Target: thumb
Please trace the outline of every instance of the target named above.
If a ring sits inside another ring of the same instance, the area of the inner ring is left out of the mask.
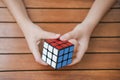
[[[59,39],[64,41],[65,40],[69,40],[73,38],[73,33],[69,32],[65,34],[60,37],[61,38]]]
[[[60,34],[58,34],[50,32],[44,31],[46,32],[43,32],[41,37],[44,39],[55,39],[60,37]]]
[[[30,49],[31,50],[34,57],[36,61],[37,62],[43,65],[49,65],[43,61],[42,62],[41,56],[39,50],[39,48],[36,42],[34,42],[36,41],[32,42],[28,44]]]

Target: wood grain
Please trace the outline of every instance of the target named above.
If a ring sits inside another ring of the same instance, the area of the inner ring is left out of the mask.
[[[120,52],[120,45],[119,47],[120,43],[120,38],[92,38],[90,41],[89,47],[87,51],[88,52]],[[13,38],[9,38],[3,39],[5,38],[0,38],[0,45],[1,43],[0,48],[0,53],[30,53],[30,50],[28,48],[27,43],[25,39],[20,39],[22,38],[18,39],[20,38],[15,39]]]
[[[96,27],[92,35],[92,37],[120,37],[120,23],[101,23],[97,26]],[[36,23],[36,24],[45,30],[48,31],[62,34],[66,33],[72,30],[78,23]],[[0,23],[0,37],[24,37],[24,36],[21,30],[17,24],[15,23]],[[59,27],[61,28],[58,28]]]
[[[17,38],[19,39],[9,38],[11,39],[7,38],[8,39],[1,38],[0,41],[0,45],[1,43],[0,48],[0,53],[29,53],[30,52],[28,48],[27,43],[25,39],[21,39]]]
[[[120,72],[119,70],[117,71],[112,70],[108,71],[103,70],[99,71],[95,71],[94,70],[90,71],[44,71],[46,72],[40,71],[31,71],[15,72],[4,72],[0,73],[0,79],[3,80],[39,80],[37,79],[42,80],[49,80],[47,79],[52,80],[67,80],[65,79],[71,80],[75,80],[73,79],[80,80],[119,80],[120,78]]]
[[[83,21],[83,20],[86,16],[88,12],[88,10],[86,9],[29,9],[27,10],[29,15],[33,22],[79,22]],[[120,15],[120,10],[118,9],[111,9],[109,13],[108,11],[108,14],[103,18],[101,22],[120,22],[120,18],[119,13]],[[9,9],[4,8],[0,8],[0,21],[3,22],[15,22],[14,18],[12,16],[8,10]]]
[[[90,8],[92,5],[94,1],[95,0],[74,0],[76,1],[72,0],[24,0],[25,6],[28,8]],[[120,3],[119,2],[115,2],[117,3],[112,7],[115,8],[120,8],[120,4],[119,6]],[[0,1],[0,7],[6,7],[1,0]]]
[[[90,41],[89,47],[86,53],[83,57],[81,61],[77,64],[73,66],[65,67],[59,70],[55,70],[49,66],[43,66],[35,62],[34,58],[29,49],[26,41],[22,32],[19,27],[15,22],[15,20],[8,10],[4,3],[0,0],[0,80],[119,80],[120,78],[120,47],[120,0],[114,5],[108,13],[104,16],[99,25],[97,25],[92,35],[92,37]],[[39,26],[41,26],[44,30],[63,34],[67,32],[72,30],[77,24],[83,21],[87,14],[94,1],[95,0],[24,0],[25,5],[29,15],[32,21]]]
[[[78,69],[120,69],[120,63],[119,65],[120,58],[120,54],[114,54],[116,53],[110,54],[99,54],[95,53],[97,54],[86,54],[84,55],[82,61],[77,64],[73,66],[65,67],[59,70],[70,70],[75,69],[73,70]],[[17,54],[13,55],[0,55],[0,71],[13,70],[55,70],[49,66],[43,66],[35,62],[35,61],[32,54],[26,54],[20,55]]]

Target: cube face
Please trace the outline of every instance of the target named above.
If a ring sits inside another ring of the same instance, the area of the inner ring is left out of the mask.
[[[48,39],[44,41],[43,48],[42,60],[46,62],[47,64],[51,65],[54,69],[58,69],[62,67],[66,66],[72,62],[72,57],[74,50],[74,45],[71,43],[67,41],[62,41],[58,39]]]

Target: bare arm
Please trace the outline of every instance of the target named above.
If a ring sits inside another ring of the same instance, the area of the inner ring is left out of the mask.
[[[90,25],[92,26],[87,26],[86,29],[88,29],[90,32],[91,33],[95,27],[99,22],[105,14],[107,11],[108,13],[108,11],[117,0],[95,0],[95,1],[92,6],[87,16],[84,20],[83,23]]]
[[[67,33],[60,37],[61,40],[68,40],[75,39],[78,43],[77,51],[76,56],[75,60],[74,58],[72,63],[71,65],[78,63],[82,58],[82,57],[86,51],[87,50],[90,37],[91,34],[96,25],[98,24],[101,19],[105,14],[111,7],[116,1],[117,0],[95,0],[95,1],[92,6],[86,17],[82,23],[77,25],[75,29]]]
[[[57,38],[61,35],[53,33],[42,30],[42,29],[33,23],[32,22],[28,16],[24,5],[22,1],[23,0],[2,0],[7,6],[10,11],[17,22],[22,30],[24,34],[30,49],[33,54],[34,57],[37,62],[44,65],[48,65],[46,63],[41,60],[41,56],[39,50],[38,43],[40,43],[41,39],[45,39],[49,38],[54,39],[52,38]]]
[[[25,7],[22,0],[2,0],[6,5],[14,17],[17,22],[20,26],[21,28],[25,28],[22,26],[25,25],[27,23],[32,23],[32,22],[28,16],[28,15],[26,11]],[[30,27],[28,26],[27,26],[25,27]]]

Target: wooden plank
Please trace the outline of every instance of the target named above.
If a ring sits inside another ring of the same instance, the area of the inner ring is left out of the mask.
[[[88,50],[88,52],[120,52],[120,38],[102,38],[104,39],[100,38],[94,38],[92,39],[91,39]]]
[[[36,0],[38,1],[32,0],[25,0],[24,2],[27,8],[28,7],[32,8],[30,7],[35,8],[90,8],[92,5],[94,1],[95,0],[75,0],[77,1],[71,0]],[[118,2],[112,7],[115,8],[120,8],[120,6]]]
[[[103,70],[97,71],[91,70],[93,71],[58,71],[60,72],[56,71],[27,71],[19,72],[21,71],[17,72],[4,72],[0,73],[0,79],[3,80],[67,80],[65,79],[70,80],[119,80],[120,78],[120,72],[119,70],[113,71],[115,70],[108,70],[110,71]]]
[[[90,8],[94,1],[95,0],[75,0],[77,1],[71,0],[24,0],[24,2],[27,8]],[[117,3],[112,7],[115,8],[120,8],[120,4],[119,6],[120,3],[119,2],[115,2]],[[1,0],[0,1],[0,7],[6,7]]]
[[[116,37],[120,36],[120,23],[101,23],[97,26],[96,27],[92,35],[92,37]],[[78,23],[35,23],[40,26],[42,26],[40,27],[47,31],[58,33],[63,34],[68,32],[72,30]],[[24,37],[22,32],[19,27],[16,23],[0,23],[0,37]],[[58,28],[59,27],[61,28]]]
[[[72,69],[120,69],[120,63],[119,65],[120,58],[120,54],[116,54],[115,53],[111,54],[85,54],[82,60],[77,64],[72,66],[61,68],[63,69],[67,69],[65,70]],[[55,70],[49,66],[44,66],[37,63],[35,61],[32,55],[32,54],[17,55],[18,54],[14,55],[0,55],[0,71],[13,70]]]
[[[83,21],[83,20],[86,16],[88,12],[88,10],[86,9],[28,9],[28,12],[33,22],[79,22]],[[111,10],[102,20],[102,22],[120,22],[120,18],[119,13],[120,15],[120,10],[118,9],[111,9]],[[15,22],[15,21],[9,12],[8,9],[4,8],[1,8],[0,11],[0,21],[3,22]]]
[[[87,51],[88,52],[120,52],[120,38],[92,38],[90,41],[89,47]],[[0,45],[1,43],[0,48],[0,53],[30,53],[30,50],[28,48],[27,43],[25,39],[20,39],[22,38],[18,39],[20,38],[15,39],[13,38],[9,38],[3,39],[5,38],[0,38]]]
[[[0,37],[24,37],[24,36],[21,30],[17,24],[15,23],[0,23]]]
[[[25,39],[18,39],[20,38],[16,39],[12,38],[8,39],[10,38],[6,39],[2,38],[0,40],[0,45],[1,43],[0,48],[0,53],[29,53],[30,52],[28,48],[27,43]]]

